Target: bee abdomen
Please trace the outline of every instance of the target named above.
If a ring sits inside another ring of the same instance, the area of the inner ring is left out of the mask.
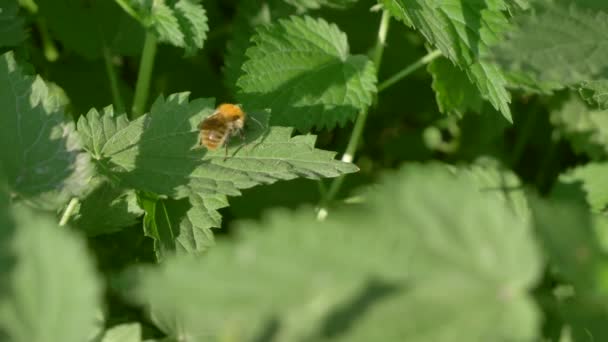
[[[201,130],[201,144],[205,146],[208,150],[214,150],[223,145],[226,137],[226,133],[225,130]]]

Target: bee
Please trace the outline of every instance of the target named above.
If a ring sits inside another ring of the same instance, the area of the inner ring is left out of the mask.
[[[220,147],[225,146],[225,153],[224,162],[227,158],[228,152],[228,145],[231,137],[238,135],[244,141],[244,128],[247,115],[239,105],[225,103],[218,106],[213,114],[205,118],[197,127],[200,131],[199,144],[206,147],[208,150],[213,151]],[[260,126],[263,125],[253,118]]]

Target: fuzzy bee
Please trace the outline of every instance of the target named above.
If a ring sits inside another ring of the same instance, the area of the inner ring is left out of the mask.
[[[244,128],[247,115],[239,105],[225,103],[218,106],[213,114],[205,118],[198,126],[200,133],[199,141],[200,145],[205,146],[208,150],[213,151],[220,147],[225,146],[225,155],[224,160],[227,159],[228,146],[231,136],[240,135],[241,139],[244,140]],[[261,127],[262,125],[254,119]]]

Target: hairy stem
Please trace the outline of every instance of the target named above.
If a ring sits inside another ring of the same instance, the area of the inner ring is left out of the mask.
[[[344,162],[351,163],[354,159],[357,148],[364,129],[368,113],[368,110],[364,110],[358,115],[346,149],[341,159]],[[376,73],[379,71],[384,50],[390,22],[390,15],[388,11],[383,10],[379,26],[376,44],[373,53],[372,59],[376,67]],[[316,217],[320,220],[324,219],[327,214],[327,207],[329,204],[335,197],[339,191],[344,181],[345,176],[341,175],[333,180],[328,190],[323,197]]]
[[[116,72],[112,62],[112,55],[110,50],[107,46],[103,46],[103,53],[106,70],[110,84],[111,92],[114,105],[117,113],[125,113],[125,108],[124,103],[120,94]]]
[[[68,204],[60,220],[59,225],[62,226],[66,225],[73,213],[75,208],[78,203],[79,202],[77,198],[72,198]]]
[[[134,118],[141,116],[144,112],[149,93],[150,83],[157,46],[156,38],[153,33],[147,31],[142,54],[140,64],[134,98],[131,117]]]
[[[440,56],[441,56],[441,52],[439,50],[435,50],[430,52],[415,62],[407,66],[403,69],[388,79],[381,83],[378,87],[378,93],[398,82],[420,68],[429,63]]]

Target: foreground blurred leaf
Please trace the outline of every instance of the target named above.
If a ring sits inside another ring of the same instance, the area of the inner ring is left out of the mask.
[[[99,342],[141,342],[141,326],[137,323],[132,323],[128,324],[123,324],[113,327],[107,331],[105,333],[102,340]]]
[[[71,0],[36,0],[40,15],[44,20],[51,32],[53,38],[60,40],[63,46],[81,55],[90,59],[103,57],[103,48],[108,48],[115,52],[123,55],[134,56],[142,52],[144,30],[136,22],[122,11],[114,1],[107,0],[103,1]]]
[[[517,22],[517,29],[503,42],[495,50],[495,56],[503,65],[535,76],[536,80],[557,82],[564,86],[571,85],[583,81],[589,81],[600,75],[607,76],[606,72],[608,65],[605,56],[608,52],[608,45],[606,41],[608,34],[608,4],[604,1],[591,0],[589,1],[541,0],[535,2],[534,11],[523,15]]]
[[[239,79],[237,84],[241,90],[239,97],[240,101],[250,108],[270,108],[272,112],[271,125],[292,126],[303,132],[307,131],[314,127],[330,129],[355,119],[357,114],[368,107],[371,103],[373,94],[376,90],[376,78],[373,63],[364,55],[350,55],[346,35],[337,28],[321,19],[291,17],[270,26],[260,27],[252,39],[255,45],[247,50],[246,55],[248,59],[242,66],[244,73]]]
[[[154,239],[154,247],[157,259],[161,260],[173,253],[184,254],[199,254],[205,251],[214,244],[212,228],[219,228],[221,224],[221,216],[217,210],[229,205],[225,196],[220,194],[213,195],[192,195],[186,199],[177,200],[153,198],[145,196],[141,197],[142,205],[146,213],[144,220],[144,230],[146,235]]]
[[[323,177],[333,177],[358,170],[355,165],[333,160],[335,153],[314,149],[315,137],[311,135],[291,137],[292,129],[280,127],[263,129],[252,120],[247,124],[245,145],[233,143],[228,151],[228,159],[224,161],[224,149],[211,152],[203,148],[196,148],[199,133],[196,127],[201,119],[214,112],[214,104],[212,99],[199,99],[188,102],[188,93],[183,93],[156,100],[149,113],[127,124],[121,117],[112,118],[108,111],[102,116],[94,110],[79,120],[78,127],[87,142],[86,146],[96,160],[100,170],[123,186],[162,195],[185,197],[191,194],[212,195],[216,194],[239,195],[239,189],[301,177],[316,179]],[[264,113],[249,113],[258,120],[265,123]]]
[[[483,97],[490,101],[495,108],[500,111],[507,120],[512,121],[509,106],[510,96],[506,88],[507,82],[504,74],[493,62],[480,58],[489,52],[489,46],[496,43],[501,39],[509,24],[504,13],[508,6],[501,0],[475,0],[471,1],[451,0],[436,1],[416,0],[382,0],[383,4],[392,15],[419,30],[429,42],[441,50],[444,55],[466,72],[472,82],[477,86]]]
[[[561,108],[551,112],[551,122],[555,127],[570,143],[575,152],[581,154],[585,154],[594,159],[604,159],[608,150],[608,111],[604,110],[591,110],[578,96],[571,96],[568,100],[562,104]]]
[[[0,0],[0,48],[8,46],[15,46],[25,40],[26,36],[23,19],[18,16],[17,14],[19,7],[18,1],[12,0]]]
[[[208,27],[206,13],[199,0],[115,0],[124,10],[135,18],[146,28],[153,31],[159,41],[168,43],[175,46],[184,48],[187,55],[192,55],[198,50],[202,49],[205,40],[207,36]]]
[[[388,177],[369,195],[370,203],[353,211],[333,212],[326,221],[317,222],[308,210],[296,213],[276,212],[259,224],[243,223],[237,242],[220,242],[202,259],[172,258],[158,267],[145,271],[136,295],[140,303],[150,305],[152,318],[160,328],[174,338],[184,341],[219,338],[238,340],[292,341],[296,340],[395,341],[454,341],[531,340],[536,336],[538,320],[535,308],[526,293],[540,273],[540,261],[528,225],[499,200],[474,190],[476,184],[468,177],[455,176],[442,166],[410,166]],[[462,315],[462,307],[468,308],[465,321]]]
[[[599,284],[598,274],[601,264],[606,262],[593,227],[592,217],[586,206],[574,198],[555,198],[545,201],[538,199],[531,201],[534,219],[540,239],[545,248],[549,260],[565,278],[569,282],[575,285],[577,292],[594,292]]]
[[[0,151],[0,167],[7,178],[9,187],[12,194],[27,201],[46,208],[56,208],[66,202],[69,197],[82,193],[91,174],[90,162],[87,154],[82,151],[78,135],[73,132],[73,124],[65,122],[59,98],[50,92],[48,87],[41,78],[24,75],[22,71],[17,65],[12,53],[8,52],[0,57],[0,107],[5,111],[0,117],[0,145],[4,146]]]
[[[86,341],[88,336],[95,330],[96,313],[100,303],[100,287],[95,276],[93,266],[86,252],[84,243],[68,231],[59,227],[50,218],[39,216],[33,212],[24,208],[14,209],[17,231],[12,248],[17,258],[17,263],[10,280],[12,286],[8,295],[0,304],[0,331],[6,332],[9,342],[46,342],[50,341],[77,342]]]

